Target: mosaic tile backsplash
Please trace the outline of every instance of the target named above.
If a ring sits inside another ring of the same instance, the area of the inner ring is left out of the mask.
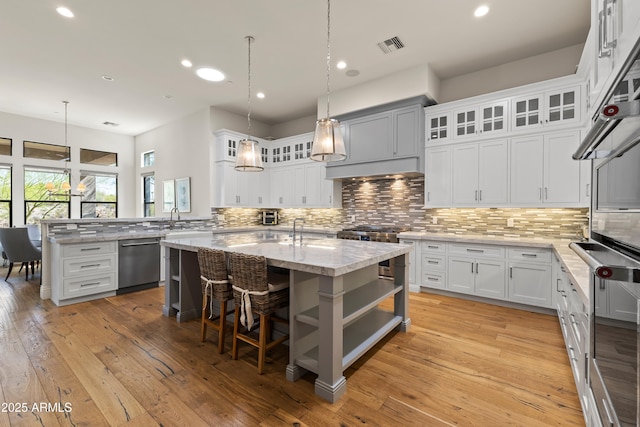
[[[342,228],[364,225],[395,226],[420,231],[466,234],[472,233],[510,237],[547,237],[573,239],[581,238],[584,227],[588,227],[589,208],[460,208],[424,209],[424,177],[359,181],[344,181],[342,192],[343,209],[278,209],[280,224],[292,224],[294,218],[303,217],[307,226]],[[261,224],[262,209],[225,208],[212,210],[212,221],[215,227],[225,227]],[[508,219],[513,219],[513,227],[507,227]]]

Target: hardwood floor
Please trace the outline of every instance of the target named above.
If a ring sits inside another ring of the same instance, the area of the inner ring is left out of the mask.
[[[314,396],[314,375],[308,374],[297,382],[286,381],[287,348],[281,345],[268,354],[264,375],[257,375],[257,350],[242,344],[238,361],[231,360],[228,352],[218,355],[213,331],[204,344],[199,341],[199,320],[182,323],[162,316],[163,287],[61,308],[39,298],[38,275],[28,282],[14,273],[8,282],[0,282],[0,426],[64,425],[191,426],[209,425],[266,426],[451,426],[455,425],[498,426],[585,425],[557,317],[423,293],[410,295],[411,331],[392,334],[347,371],[347,393],[334,405]]]

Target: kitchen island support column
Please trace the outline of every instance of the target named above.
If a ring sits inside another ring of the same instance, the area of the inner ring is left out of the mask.
[[[346,391],[346,380],[343,375],[343,303],[344,289],[343,276],[332,277],[320,275],[318,296],[319,300],[319,343],[319,360],[324,362],[319,364],[318,377],[315,382],[315,394],[333,403],[339,399]]]

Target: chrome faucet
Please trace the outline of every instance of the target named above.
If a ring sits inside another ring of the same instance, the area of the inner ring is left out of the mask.
[[[170,214],[169,228],[172,229],[174,228],[175,224],[175,223],[173,220],[173,216],[174,210],[177,214],[177,219],[179,222],[180,218],[180,213],[177,207],[175,207],[171,209]]]
[[[300,245],[302,245],[302,234],[304,226],[305,221],[304,218],[295,218],[293,222],[293,245],[294,243],[295,245],[297,232],[296,225],[299,220],[302,223],[300,231]]]

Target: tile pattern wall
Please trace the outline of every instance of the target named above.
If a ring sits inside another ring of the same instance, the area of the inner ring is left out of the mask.
[[[170,225],[168,220],[164,221],[155,220],[146,222],[143,217],[134,221],[118,220],[111,222],[78,222],[70,219],[68,223],[77,225],[77,229],[67,229],[67,223],[48,224],[48,236],[57,238],[66,237],[99,236],[117,233],[126,233],[137,234],[158,232],[168,230]],[[183,219],[175,222],[174,229],[181,230],[202,230],[211,229],[214,225],[212,220],[193,220]]]
[[[579,238],[582,234],[582,228],[588,225],[589,210],[584,208],[470,208],[424,209],[424,177],[416,177],[397,180],[343,181],[343,223],[346,225],[370,224],[406,227],[416,230],[457,234],[476,233],[500,236],[524,237],[529,236],[544,237]],[[511,217],[514,222],[514,227],[507,227],[507,221]],[[354,214],[356,220],[351,224],[351,218]],[[437,224],[433,224],[433,217],[437,217]]]
[[[583,227],[588,225],[589,210],[585,208],[470,208],[424,209],[424,177],[413,178],[347,181],[343,182],[342,199],[343,209],[278,209],[280,224],[292,224],[294,218],[303,217],[307,226],[346,228],[358,225],[376,225],[409,228],[413,230],[459,234],[475,233],[498,236],[521,237],[533,236],[575,239],[581,237]],[[212,222],[215,227],[227,227],[253,225],[261,225],[262,209],[230,208],[212,208]],[[507,219],[513,219],[514,227],[507,227]],[[433,224],[433,217],[437,217],[437,224]]]

